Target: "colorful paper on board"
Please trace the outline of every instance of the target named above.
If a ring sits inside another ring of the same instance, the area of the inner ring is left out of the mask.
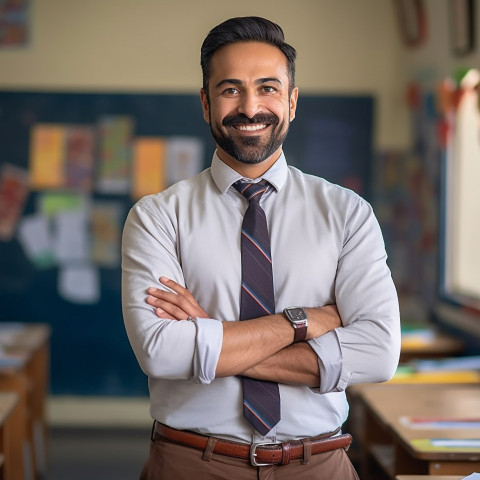
[[[73,263],[84,262],[88,261],[90,257],[90,235],[88,221],[88,213],[84,210],[76,211],[63,211],[59,212],[53,217],[54,235],[54,249],[58,262],[63,265],[68,265]]]
[[[4,164],[0,171],[0,241],[8,241],[12,239],[14,235],[18,221],[23,211],[29,191],[28,180],[28,172],[23,169],[8,164]]]
[[[165,189],[166,185],[165,171],[166,153],[166,142],[163,138],[157,137],[137,137],[134,142],[133,153],[132,176],[132,198],[137,199],[150,194],[157,193]]]
[[[96,201],[92,206],[90,215],[91,241],[91,259],[95,264],[106,267],[116,267],[120,265],[121,218],[121,214],[123,210],[122,204],[118,202],[106,202]]]
[[[171,137],[168,142],[167,153],[167,182],[169,185],[194,176],[202,170],[202,166],[204,145],[200,139],[195,137],[180,137]]]
[[[89,126],[74,125],[68,127],[66,136],[65,161],[66,186],[70,189],[87,192],[91,191],[93,187],[94,171],[95,130]]]
[[[54,253],[52,236],[49,219],[45,216],[39,213],[25,216],[19,221],[18,238],[23,248],[25,254],[37,268],[41,269],[51,267],[55,264],[55,253]]]
[[[33,189],[55,189],[65,187],[65,176],[64,167],[65,157],[64,153],[66,133],[66,129],[63,125],[43,124],[36,124],[32,129],[31,133],[30,154],[30,171],[31,185]]]
[[[58,213],[64,211],[78,211],[87,209],[89,205],[89,199],[86,195],[75,193],[69,193],[53,192],[49,193],[45,192],[37,197],[37,211],[48,217],[52,217]]]
[[[127,194],[130,188],[130,176],[132,140],[134,125],[133,117],[127,116],[106,116],[100,118],[98,127],[99,141],[99,164],[98,168],[96,189],[101,193],[108,194]]]
[[[93,304],[98,302],[100,298],[100,281],[98,269],[89,263],[80,265],[67,265],[60,269],[58,280],[58,291],[60,296],[66,300],[78,304]]]

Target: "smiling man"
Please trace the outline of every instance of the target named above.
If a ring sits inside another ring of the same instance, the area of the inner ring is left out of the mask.
[[[139,201],[130,212],[125,225],[122,249],[122,294],[125,325],[134,352],[149,381],[153,425],[150,455],[140,479],[313,479],[344,480],[358,478],[346,454],[352,437],[340,431],[349,411],[344,389],[352,383],[385,381],[394,374],[398,361],[400,340],[397,296],[386,261],[382,236],[370,205],[351,191],[288,166],[282,148],[296,111],[298,91],[295,85],[295,49],[285,42],[280,26],[259,17],[232,18],[212,29],[200,49],[204,84],[201,93],[202,110],[217,145],[211,167],[195,177]]]

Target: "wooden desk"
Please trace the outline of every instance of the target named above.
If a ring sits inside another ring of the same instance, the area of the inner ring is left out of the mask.
[[[450,429],[423,429],[413,428],[402,421],[401,417],[430,417],[459,419],[468,417],[477,419],[480,415],[480,385],[436,384],[425,385],[417,384],[405,385],[381,384],[361,386],[356,392],[360,405],[363,410],[360,444],[360,477],[371,480],[388,478],[392,479],[401,474],[432,475],[466,475],[474,471],[480,471],[480,450],[473,452],[461,450],[445,452],[435,452],[411,442],[417,439],[446,438],[460,439],[480,438],[480,429],[474,428]]]
[[[24,440],[23,451],[25,455],[23,470],[23,475],[18,477],[27,479],[44,477],[46,473],[46,444],[47,430],[45,418],[45,404],[49,381],[49,347],[50,329],[47,325],[41,324],[0,323],[0,392],[12,391],[17,393],[24,421],[22,434]]]
[[[22,415],[18,395],[14,393],[0,393],[0,480],[20,480],[23,476],[23,464],[22,447],[23,439],[21,435],[22,426],[25,419]]]
[[[415,330],[402,334],[401,350],[400,359],[400,363],[404,363],[416,359],[432,359],[441,358],[459,355],[465,350],[465,344],[460,340],[444,333],[433,330],[428,332],[426,336],[419,332],[418,336],[415,336]]]

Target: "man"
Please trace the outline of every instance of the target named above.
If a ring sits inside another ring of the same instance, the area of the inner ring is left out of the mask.
[[[149,380],[151,414],[154,419],[150,457],[142,474],[142,479],[257,479],[341,479],[358,478],[345,453],[350,438],[338,432],[349,414],[344,388],[353,383],[386,381],[395,373],[399,354],[399,318],[397,297],[388,267],[381,233],[370,206],[355,193],[288,166],[281,148],[296,111],[298,91],[295,85],[295,49],[284,42],[282,28],[264,18],[232,18],[212,29],[202,45],[203,86],[201,96],[204,117],[217,144],[211,167],[192,179],[178,183],[163,192],[140,200],[131,210],[125,226],[123,241],[123,307],[126,329],[135,354]]]

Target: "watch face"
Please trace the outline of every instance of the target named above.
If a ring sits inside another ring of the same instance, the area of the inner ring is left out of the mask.
[[[292,321],[297,321],[306,320],[307,318],[303,309],[304,308],[290,308],[289,310],[288,308],[289,315]]]

